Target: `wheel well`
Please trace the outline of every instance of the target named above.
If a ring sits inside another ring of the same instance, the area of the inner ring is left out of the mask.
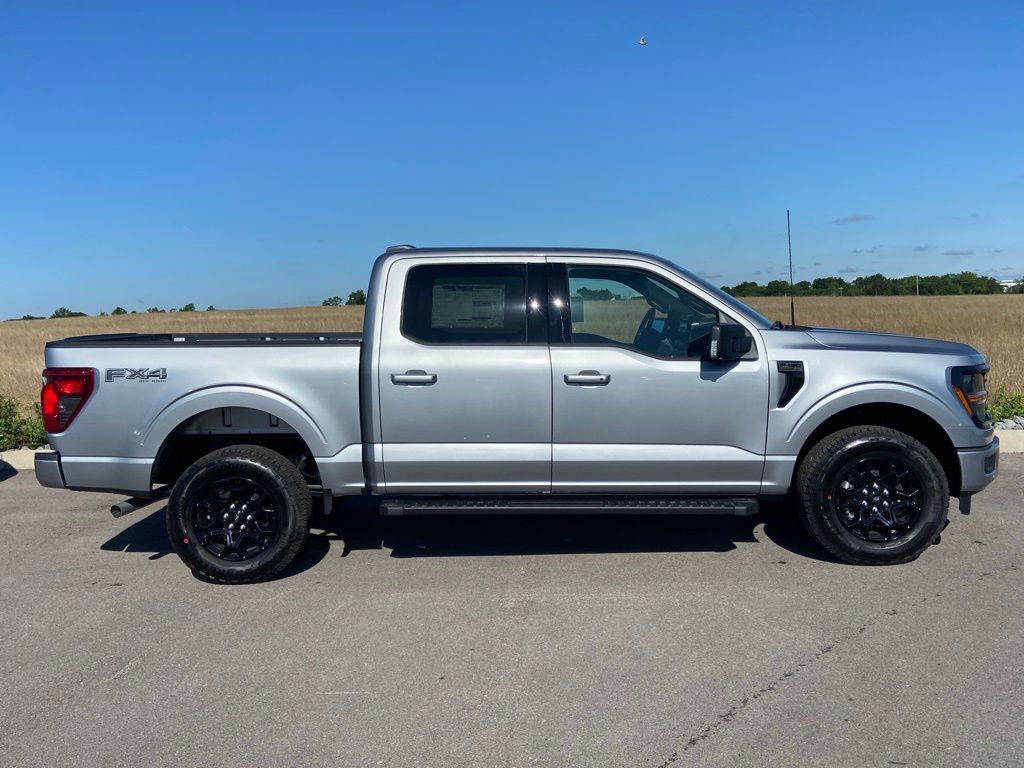
[[[945,430],[928,415],[911,407],[889,403],[872,404],[855,406],[831,416],[815,429],[805,442],[800,452],[796,466],[800,466],[807,452],[825,436],[842,429],[853,426],[874,425],[895,429],[916,438],[933,452],[944,470],[952,496],[959,496],[961,484],[960,468],[955,448]]]
[[[165,439],[158,452],[154,462],[151,480],[152,484],[173,484],[190,465],[200,458],[215,450],[233,445],[259,445],[278,452],[298,467],[309,485],[320,485],[319,471],[311,451],[300,435],[285,422],[266,412],[245,408],[217,408],[200,413],[179,424]]]

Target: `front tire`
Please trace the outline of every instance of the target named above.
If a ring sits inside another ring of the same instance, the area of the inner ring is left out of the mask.
[[[262,446],[240,445],[220,449],[204,456],[189,467],[173,486],[166,512],[167,529],[172,549],[198,575],[212,581],[242,583],[266,580],[278,573],[293,560],[307,538],[312,510],[312,498],[301,471],[280,454]]]
[[[823,548],[842,561],[855,564],[898,564],[914,560],[935,540],[945,524],[949,501],[948,482],[939,460],[925,445],[907,434],[881,426],[865,425],[840,430],[823,438],[807,454],[799,469],[797,480],[800,519],[806,530]]]

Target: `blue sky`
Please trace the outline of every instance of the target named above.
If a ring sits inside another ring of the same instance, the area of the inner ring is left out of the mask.
[[[825,275],[940,273],[968,269],[1004,277],[1024,275],[1024,3],[864,2],[371,3],[41,2],[11,0],[0,6],[0,317],[48,313],[60,305],[92,313],[114,307],[182,306],[254,307],[308,304],[364,286],[373,259],[386,245],[566,245],[632,248],[660,253],[725,284],[785,275],[785,209],[792,208],[797,279]]]

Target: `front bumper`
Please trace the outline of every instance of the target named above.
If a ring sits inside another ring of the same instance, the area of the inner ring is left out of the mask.
[[[59,454],[55,452],[42,452],[34,455],[34,466],[37,480],[43,487],[60,488],[67,488],[63,475]]]
[[[961,481],[961,494],[972,494],[981,491],[998,476],[999,442],[998,437],[994,437],[989,445],[978,448],[957,449],[957,454],[960,467]]]

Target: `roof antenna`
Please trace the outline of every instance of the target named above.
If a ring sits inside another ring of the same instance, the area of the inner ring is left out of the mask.
[[[795,315],[794,292],[793,276],[792,253],[791,233],[790,220],[790,212],[787,208],[787,235],[789,258],[789,279],[791,311],[791,326],[795,326]]]

